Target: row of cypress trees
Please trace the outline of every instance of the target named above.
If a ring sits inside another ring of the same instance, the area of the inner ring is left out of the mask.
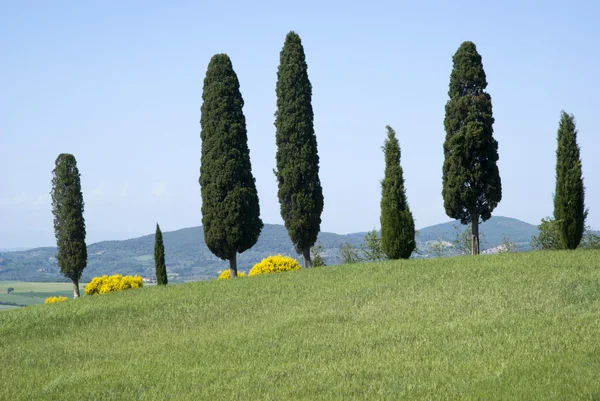
[[[263,228],[263,223],[260,217],[259,200],[251,167],[245,117],[242,110],[244,103],[239,87],[239,82],[229,57],[225,54],[216,54],[210,60],[204,81],[200,121],[202,146],[199,183],[201,188],[202,204],[201,208],[205,242],[210,251],[218,257],[229,261],[230,277],[237,277],[237,255],[254,246]],[[319,159],[313,123],[312,88],[308,76],[304,50],[299,36],[293,31],[287,34],[280,56],[276,87],[277,107],[275,118],[277,153],[275,174],[278,184],[278,196],[280,204],[280,212],[291,240],[297,251],[303,255],[305,268],[312,265],[310,249],[316,241],[319,232],[324,201],[319,176]]]
[[[62,274],[72,281],[74,298],[80,297],[79,281],[87,263],[86,228],[84,216],[85,205],[81,188],[81,177],[74,154],[66,153],[60,153],[55,162],[55,167],[53,171],[51,198],[55,238],[57,243],[57,262]],[[157,223],[154,254],[157,280],[158,285],[167,285],[167,277],[162,236],[160,229]]]
[[[203,224],[206,244],[216,256],[229,261],[231,277],[237,276],[236,255],[255,245],[263,227],[255,181],[252,175],[243,105],[238,79],[227,54],[216,54],[210,61],[204,81],[200,122],[202,146],[199,183],[201,187]],[[447,215],[471,226],[472,238],[472,254],[479,254],[478,224],[489,219],[502,196],[501,183],[498,167],[498,144],[493,135],[493,118],[491,96],[485,91],[487,82],[481,58],[474,43],[467,41],[462,44],[454,55],[444,122],[446,132],[442,181],[444,205]],[[306,268],[312,265],[310,250],[318,236],[324,203],[319,174],[319,158],[313,124],[312,94],[303,47],[299,36],[293,31],[288,33],[281,53],[276,85],[277,107],[275,118],[277,153],[275,174],[277,181],[281,215],[296,250],[303,255]],[[79,297],[79,280],[87,264],[86,231],[79,170],[73,154],[63,153],[56,158],[51,191],[58,264],[63,274],[73,282],[74,297]],[[581,241],[588,212],[585,207],[582,168],[574,116],[563,111],[557,132],[556,171],[556,187],[554,197],[554,217],[566,249],[576,249]],[[400,164],[400,147],[393,128],[386,126],[388,134],[384,144],[385,172],[382,182],[381,213],[381,249],[390,259],[409,258],[416,246],[414,220],[406,197],[402,168]],[[167,284],[164,244],[160,227],[156,225],[154,257],[158,284]]]
[[[486,92],[487,82],[481,58],[474,43],[469,41],[464,41],[453,56],[453,69],[451,74],[444,123],[446,138],[444,143],[443,186],[442,192],[446,214],[452,218],[460,220],[462,224],[471,224],[472,242],[472,254],[479,254],[479,223],[488,220],[502,198],[502,186],[497,164],[498,158],[498,144],[493,135],[493,118],[491,96]],[[583,236],[587,214],[584,203],[584,188],[579,147],[577,143],[577,133],[573,116],[562,111],[557,135],[556,168],[556,188],[554,196],[554,216],[566,249],[576,249]]]

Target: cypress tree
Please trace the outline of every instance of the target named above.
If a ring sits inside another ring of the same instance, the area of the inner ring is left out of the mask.
[[[299,35],[292,31],[287,34],[284,45],[280,53],[280,63],[278,68],[276,89],[277,101],[277,110],[275,114],[276,138],[276,176],[278,184],[278,194],[281,215],[290,238],[297,252],[303,255],[305,267],[312,267],[310,249],[315,243],[320,230],[321,216],[324,204],[322,189],[319,177],[319,159],[313,122],[314,116],[311,102],[312,88],[308,75],[304,51]]]
[[[54,231],[57,244],[57,261],[62,274],[71,280],[73,284],[74,299],[80,296],[79,283],[82,273],[87,264],[86,230],[84,216],[84,202],[81,189],[80,176],[75,157],[71,154],[62,153],[56,159],[53,174],[51,195],[52,199],[52,212],[54,216]]]
[[[400,147],[394,131],[390,126],[386,126],[388,136],[383,147],[385,158],[385,173],[382,182],[381,214],[380,218],[381,230],[381,247],[386,256],[391,259],[409,259],[416,246],[414,220],[407,201],[404,185],[403,172],[400,162],[401,154]]]
[[[485,90],[487,83],[481,57],[478,53],[474,43],[468,41],[461,44],[453,57],[453,69],[451,74],[448,94],[450,98],[446,104],[444,125],[446,133],[445,141],[443,146],[445,159],[443,165],[443,195],[445,211],[449,217],[460,220],[463,225],[471,223],[472,245],[472,254],[479,254],[479,219],[485,221],[490,218],[492,212],[500,201],[502,196],[501,181],[497,164],[498,158],[498,144],[493,135],[493,119],[491,97]]]
[[[229,261],[231,277],[237,277],[237,255],[252,247],[257,241],[263,226],[260,216],[259,200],[251,167],[250,156],[247,140],[246,121],[242,110],[244,103],[239,87],[239,82],[229,57],[225,54],[216,54],[210,60],[204,81],[200,121],[202,146],[199,183],[201,188],[202,204],[202,220],[206,245],[218,258]]]
[[[168,283],[166,266],[165,261],[165,255],[162,232],[157,222],[156,228],[154,254],[155,268],[157,283],[159,285],[165,285]]]
[[[579,245],[585,229],[585,220],[587,216],[584,201],[585,188],[583,183],[582,170],[582,165],[580,157],[580,149],[577,143],[577,134],[574,117],[562,111],[557,135],[556,168],[556,185],[554,197],[554,217],[564,244],[567,249],[576,249]]]

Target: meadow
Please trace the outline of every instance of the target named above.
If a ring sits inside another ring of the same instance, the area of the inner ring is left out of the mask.
[[[389,400],[405,399],[518,400],[600,400],[600,250],[537,252],[339,265],[262,276],[148,287],[46,305],[36,305],[0,312],[0,399],[23,400],[236,400],[319,400],[342,399]]]
[[[26,306],[38,304],[43,304],[45,299],[51,296],[66,296],[72,299],[73,295],[72,284],[67,282],[63,283],[49,282],[32,282],[10,281],[0,281],[0,310],[13,308],[17,306]],[[7,293],[8,288],[14,288],[14,292]],[[80,288],[82,291],[85,284],[80,284]]]

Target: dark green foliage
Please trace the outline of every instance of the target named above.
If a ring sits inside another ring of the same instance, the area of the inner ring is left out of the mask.
[[[165,253],[162,233],[157,222],[156,228],[154,252],[155,272],[158,285],[165,285],[168,283],[166,266],[165,261]]]
[[[319,232],[324,201],[319,176],[319,159],[313,123],[313,111],[311,103],[312,89],[308,76],[304,50],[299,36],[293,31],[287,34],[284,45],[280,53],[280,63],[278,68],[276,89],[277,99],[277,110],[275,114],[276,138],[277,149],[275,174],[278,182],[278,195],[280,203],[280,212],[291,240],[297,251],[303,255],[306,267],[311,267],[310,249],[316,241]]]
[[[400,164],[400,147],[394,131],[390,126],[386,126],[388,136],[384,144],[385,166],[384,178],[381,183],[382,187],[381,210],[380,222],[381,226],[381,249],[389,259],[408,259],[416,247],[414,220],[406,198],[402,168]]]
[[[573,115],[569,115],[563,111],[561,115],[557,137],[558,144],[556,154],[556,187],[554,197],[554,218],[558,226],[564,246],[568,249],[576,249],[581,241],[585,227],[585,221],[587,214],[584,203],[584,196],[585,188],[583,182],[580,149],[577,143],[577,133]]]
[[[74,297],[79,297],[79,280],[84,269],[87,265],[86,230],[84,216],[84,203],[81,189],[80,176],[75,157],[71,154],[62,153],[56,159],[52,182],[52,210],[54,217],[54,230],[57,243],[57,261],[62,274],[73,282],[74,290]]]
[[[445,107],[445,117],[444,124],[446,136],[443,148],[445,157],[443,167],[443,195],[445,211],[449,217],[460,220],[462,224],[472,224],[472,233],[475,241],[472,250],[474,254],[479,253],[478,223],[480,218],[485,222],[502,198],[501,181],[497,164],[498,158],[498,143],[493,137],[493,122],[491,96],[484,91],[487,86],[486,76],[483,67],[481,57],[478,53],[475,44],[469,41],[462,43],[453,57],[453,69],[451,74],[448,94],[450,98]]]
[[[232,277],[237,275],[236,254],[241,253],[252,247],[257,241],[263,226],[260,216],[259,201],[251,166],[247,137],[245,117],[242,110],[244,103],[239,87],[239,82],[229,57],[225,54],[218,54],[213,56],[208,66],[203,88],[201,114],[201,134],[202,146],[200,176],[199,180],[202,198],[202,220],[206,243],[211,252],[223,260],[229,260]]]
[[[14,287],[8,287],[7,290],[7,292],[5,293],[9,294],[13,292],[14,292]]]

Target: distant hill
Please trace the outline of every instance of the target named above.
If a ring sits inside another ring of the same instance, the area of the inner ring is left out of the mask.
[[[154,234],[137,238],[119,241],[106,241],[88,245],[88,264],[82,276],[82,281],[88,280],[95,276],[106,274],[137,274],[147,277],[154,277],[154,264],[153,260]],[[219,259],[210,252],[204,242],[204,235],[202,227],[193,227],[163,233],[168,272],[172,280],[194,280],[214,278],[218,272],[228,267],[228,263]],[[16,252],[0,252],[0,280],[53,281],[64,280],[59,271],[55,257],[57,248],[48,247]],[[256,245],[237,257],[239,270],[246,271],[263,258],[273,254],[289,255],[300,259],[294,250],[284,226],[266,224]],[[325,249],[324,255],[328,264],[338,263],[337,249],[341,243],[347,242],[356,247],[360,246],[365,233],[342,235],[322,232],[318,239]]]
[[[538,235],[538,230],[537,226],[512,218],[497,216],[493,216],[488,220],[480,225],[481,245],[482,249],[492,248],[500,245],[505,237],[518,244],[524,250],[530,250],[529,243],[532,237]],[[419,241],[423,242],[434,241],[440,239],[447,241],[454,239],[458,230],[462,231],[471,226],[461,225],[459,221],[452,221],[445,223],[439,224],[427,227],[419,230]]]
[[[203,227],[193,227],[163,233],[166,255],[166,261],[170,280],[175,281],[197,280],[215,278],[220,271],[228,267],[227,262],[220,260],[209,251],[204,242]],[[138,274],[144,277],[154,277],[154,263],[153,259],[154,233],[142,237],[119,241],[105,241],[88,245],[88,265],[83,274],[82,281],[86,281],[95,276],[106,274]],[[0,280],[47,281],[65,281],[60,273],[55,259],[56,249],[51,247],[14,252],[0,252]],[[290,255],[300,260],[300,256],[296,254],[284,226],[266,224],[256,246],[238,256],[238,265],[240,270],[247,271],[256,263],[265,257],[274,254]],[[484,238],[482,249],[495,247],[502,243],[503,235],[507,236],[527,249],[531,235],[537,235],[537,227],[515,219],[503,217],[493,217],[489,221],[483,224],[481,228]],[[323,246],[326,263],[330,265],[340,263],[338,252],[340,244],[347,242],[358,249],[363,240],[364,232],[345,235],[321,232],[317,241]],[[418,248],[425,249],[428,241],[435,241],[441,239],[448,241],[454,238],[455,232],[453,225],[457,225],[461,229],[466,228],[455,222],[450,222],[419,229]],[[416,254],[415,257],[424,257],[426,254]]]

